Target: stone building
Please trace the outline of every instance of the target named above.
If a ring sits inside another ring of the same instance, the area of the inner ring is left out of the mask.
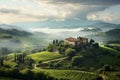
[[[77,45],[83,45],[88,43],[88,38],[80,37],[75,38],[71,37],[67,38],[66,37],[65,42],[67,42],[68,44]]]

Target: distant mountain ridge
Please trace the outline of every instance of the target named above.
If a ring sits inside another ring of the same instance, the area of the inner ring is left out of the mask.
[[[59,29],[67,29],[82,28],[98,28],[104,30],[102,31],[106,31],[117,28],[120,28],[120,24],[115,24],[109,23],[98,21],[94,21],[80,20],[72,20],[58,21],[54,21],[46,20],[48,21],[44,21],[32,22],[22,22],[10,24],[11,25],[5,24],[0,24],[0,28],[7,28],[7,29],[11,28],[15,28],[23,30],[28,30],[29,32],[29,29],[40,28],[44,28]]]
[[[118,28],[116,29],[120,29],[120,24],[115,24],[103,22],[99,22],[91,25],[89,25],[85,27],[96,28],[100,28],[104,30],[104,31],[114,29]]]
[[[44,21],[32,22],[28,22],[14,23],[11,25],[21,26],[29,28],[34,28],[32,27],[36,28],[40,28],[44,27],[51,28],[74,28],[87,27],[91,27],[106,28],[119,28],[120,26],[120,24],[115,24],[98,21],[94,21],[82,20],[72,20],[58,21],[54,21],[46,20],[48,21]]]
[[[96,23],[95,21],[79,20],[69,20],[59,21],[55,21],[48,20],[44,21],[32,22],[27,22],[15,23],[11,24],[14,25],[20,26],[33,27],[38,27],[36,28],[40,27],[44,27],[55,28],[73,28],[77,27],[90,25]]]
[[[107,30],[106,34],[111,35],[117,35],[115,34],[120,35],[120,29],[113,29],[108,31]]]
[[[0,28],[0,34],[7,34],[15,36],[28,36],[32,34],[29,32],[19,30],[15,29],[6,29]]]
[[[100,42],[104,42],[105,43],[111,41],[116,41],[116,40],[120,41],[120,28],[117,29],[116,27],[115,29],[113,29],[103,32],[95,33],[97,34],[87,35],[86,37],[95,39],[96,41]]]
[[[5,24],[0,24],[0,28],[6,29],[17,28],[19,28],[17,26]]]

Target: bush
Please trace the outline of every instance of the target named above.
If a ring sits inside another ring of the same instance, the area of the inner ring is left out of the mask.
[[[104,71],[111,71],[111,66],[107,65],[104,65],[103,68]]]
[[[74,56],[72,59],[72,66],[79,66],[81,62],[81,57],[79,56]]]
[[[66,55],[70,58],[71,58],[76,55],[76,53],[75,49],[69,48],[65,51],[65,55]]]
[[[92,45],[96,48],[99,48],[99,43],[96,43]]]
[[[44,80],[45,76],[43,72],[35,72],[34,74],[35,80]]]
[[[33,80],[34,75],[33,77],[34,74],[31,70],[26,68],[27,69],[25,69],[21,71],[22,77],[24,80]]]
[[[96,76],[91,80],[105,80],[101,77],[103,76]]]

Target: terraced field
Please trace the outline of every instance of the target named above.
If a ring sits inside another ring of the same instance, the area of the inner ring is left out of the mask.
[[[49,75],[61,80],[61,79],[72,80],[91,80],[97,77],[98,75],[94,73],[87,72],[83,71],[71,70],[53,70],[39,69],[34,69],[34,71],[43,71],[47,74],[49,74]]]

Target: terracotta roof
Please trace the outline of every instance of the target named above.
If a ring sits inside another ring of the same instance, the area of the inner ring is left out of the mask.
[[[78,39],[71,37],[64,39],[70,42],[76,42],[74,41],[80,42],[82,40],[86,40],[88,38],[80,37],[76,38]]]
[[[68,40],[70,42],[74,42],[78,39],[70,37],[65,39],[66,40]]]

